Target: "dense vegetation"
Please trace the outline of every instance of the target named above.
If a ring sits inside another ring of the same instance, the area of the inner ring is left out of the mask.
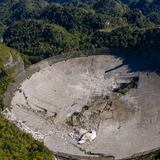
[[[131,29],[133,28],[128,27],[124,27],[113,31],[110,33],[106,32],[102,32],[98,31],[93,35],[92,42],[96,47],[104,47],[115,48],[115,47],[120,48],[124,48],[143,49],[149,49],[156,50],[160,47],[160,43],[158,39],[159,39],[160,35],[160,30],[159,28],[155,28],[147,30],[140,30],[142,31],[136,30]]]
[[[8,45],[21,51],[28,55],[30,61],[33,63],[35,62],[51,56],[59,54],[59,53],[68,51],[72,49],[77,49],[79,46],[78,40],[75,36],[68,32],[65,28],[58,26],[54,24],[50,24],[44,21],[28,20],[24,21],[18,21],[12,24],[8,29],[4,35],[6,37],[5,41]]]
[[[16,71],[14,70],[16,70],[14,64],[15,66],[15,61],[17,60],[20,55],[16,50],[9,48],[4,45],[0,44],[0,110],[1,112],[3,108],[2,97],[7,88],[8,84],[14,81],[14,76]],[[9,63],[9,59],[11,59],[10,61]]]
[[[15,48],[25,54],[28,60],[32,63],[34,63],[44,58],[54,55],[60,54],[66,51],[100,47],[111,47],[130,48],[143,49],[147,47],[153,49],[160,49],[160,44],[156,41],[159,37],[160,13],[159,9],[160,5],[158,0],[154,0],[150,1],[146,0],[70,0],[40,0],[36,1],[30,0],[6,0],[8,1],[0,0],[0,7],[1,11],[0,18],[0,35],[3,35],[4,41],[8,46]]]

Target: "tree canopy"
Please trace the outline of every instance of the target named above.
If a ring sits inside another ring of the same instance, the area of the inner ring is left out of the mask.
[[[69,51],[69,50],[78,48],[79,43],[77,37],[68,32],[67,31],[67,30],[60,26],[54,24],[50,24],[44,21],[32,20],[26,20],[24,21],[18,21],[12,24],[7,30],[4,35],[4,40],[9,46],[17,49],[26,54],[31,62],[34,63],[45,58],[47,58],[51,56],[60,54],[60,53]]]

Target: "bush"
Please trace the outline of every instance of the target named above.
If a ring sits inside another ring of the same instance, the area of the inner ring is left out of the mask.
[[[44,21],[27,20],[25,21],[20,21],[16,22],[10,26],[4,35],[4,41],[10,46],[17,49],[28,56],[30,61],[34,63],[45,58],[47,58],[51,56],[61,54],[59,53],[65,52],[79,48],[79,43],[77,37],[68,32],[62,27],[52,24],[47,23]]]

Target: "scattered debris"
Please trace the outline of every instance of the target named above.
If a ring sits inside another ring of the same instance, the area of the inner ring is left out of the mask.
[[[96,131],[91,129],[87,130],[83,129],[78,129],[74,128],[72,132],[70,133],[69,134],[70,137],[76,141],[77,141],[78,144],[83,144],[84,143],[93,141],[96,137]]]
[[[69,135],[72,139],[78,142],[81,138],[81,136],[87,132],[88,131],[84,129],[80,129],[74,128],[73,131],[70,132]]]
[[[33,137],[34,138],[37,140],[42,140],[46,137],[44,136],[49,136],[47,135],[53,134],[51,131],[47,134],[43,134],[38,131],[34,131],[25,124],[27,122],[25,121],[21,121],[17,119],[14,115],[9,109],[5,109],[2,113],[6,118],[14,122],[16,125],[18,127],[24,131],[31,134]]]
[[[87,133],[83,134],[81,138],[78,142],[78,144],[82,144],[88,142],[89,140],[89,142],[93,141],[96,137],[96,131],[94,130],[89,130]]]

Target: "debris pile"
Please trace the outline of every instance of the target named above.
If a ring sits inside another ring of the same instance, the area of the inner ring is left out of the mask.
[[[78,144],[83,144],[84,143],[93,141],[96,137],[96,131],[91,129],[87,130],[83,129],[78,129],[74,128],[72,132],[70,133],[69,134],[70,137],[76,141],[77,141]]]

